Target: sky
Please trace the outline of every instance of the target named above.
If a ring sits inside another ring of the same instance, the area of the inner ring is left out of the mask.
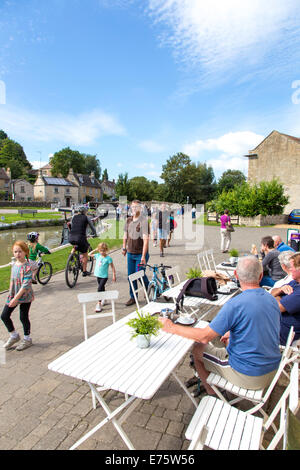
[[[129,177],[142,176],[161,182],[162,167],[171,156],[179,152],[188,154],[192,161],[212,165],[217,180],[227,169],[239,169],[247,175],[248,160],[243,156],[253,149],[273,130],[300,137],[300,37],[299,33],[300,13],[298,0],[195,0],[0,0],[0,127],[14,140],[20,143],[34,168],[45,165],[53,154],[65,147],[98,156],[103,171],[107,167],[109,179],[117,179],[119,174],[127,172]]]

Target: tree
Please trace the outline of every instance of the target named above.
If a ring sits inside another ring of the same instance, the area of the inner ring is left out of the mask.
[[[115,188],[116,196],[118,198],[121,196],[126,196],[128,200],[132,200],[131,190],[129,181],[128,177],[128,173],[123,173],[125,174],[119,174],[118,177]]]
[[[217,185],[217,190],[219,194],[221,194],[223,190],[228,191],[234,188],[235,186],[243,184],[246,180],[246,178],[244,174],[239,170],[233,170],[229,169],[224,172],[223,173],[220,178]]]
[[[161,177],[164,181],[167,189],[168,199],[171,202],[177,202],[179,203],[184,202],[184,195],[182,189],[182,183],[183,185],[182,176],[182,171],[185,167],[191,163],[190,157],[182,153],[178,153],[168,159],[165,165],[163,165]]]
[[[8,138],[8,135],[2,130],[0,130],[0,147],[1,145],[1,141]]]
[[[104,180],[108,181],[109,180],[108,176],[108,172],[106,168],[105,168],[102,175],[102,181],[106,181]]]
[[[0,167],[9,168],[11,169],[11,175],[13,179],[18,178],[22,176],[26,176],[28,171],[33,167],[27,159],[26,155],[22,146],[18,143],[8,138],[4,138],[6,139],[1,140],[0,155]]]
[[[96,179],[100,179],[101,174],[101,170],[100,161],[98,160],[96,155],[92,155],[86,154],[85,156],[84,154],[85,160],[85,169],[84,173],[87,174],[91,174],[89,173],[94,172]]]
[[[65,178],[66,178],[68,174],[71,167],[75,173],[80,173],[85,174],[85,158],[84,154],[83,154],[78,151],[72,150],[68,147],[55,153],[50,160],[52,167],[52,175],[56,177],[60,175]]]
[[[137,176],[129,180],[130,192],[131,196],[133,199],[137,199],[143,201],[148,201],[152,199],[153,193],[153,187],[151,183],[146,177],[142,176]]]

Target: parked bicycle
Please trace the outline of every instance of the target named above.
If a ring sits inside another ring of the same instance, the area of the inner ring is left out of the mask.
[[[157,266],[156,264],[152,266],[148,264],[144,265],[141,265],[141,267],[149,267],[153,273],[152,278],[148,286],[147,293],[150,301],[156,301],[159,296],[169,288],[169,286],[165,271],[167,269],[171,268],[171,266],[167,266],[162,264]]]
[[[74,253],[70,253],[67,262],[65,270],[65,279],[67,284],[69,288],[73,288],[76,285],[78,278],[80,272],[83,272],[82,257],[81,253],[78,251],[78,247],[75,245],[75,249]],[[93,269],[94,258],[88,256],[87,270],[86,268],[87,273],[91,274]],[[88,252],[93,251],[89,244]]]
[[[50,280],[52,276],[53,270],[51,263],[43,260],[42,254],[39,250],[38,255],[37,262],[38,266],[38,270],[36,276],[37,281],[42,285],[46,285]]]

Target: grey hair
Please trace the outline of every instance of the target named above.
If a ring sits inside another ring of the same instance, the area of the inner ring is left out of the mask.
[[[239,258],[236,270],[239,280],[246,283],[258,283],[262,272],[262,265],[256,256],[248,255],[250,256],[246,256]]]
[[[282,265],[286,266],[286,268],[290,269],[291,267],[290,258],[296,253],[289,250],[288,251],[284,251],[279,254],[278,258],[282,267]]]

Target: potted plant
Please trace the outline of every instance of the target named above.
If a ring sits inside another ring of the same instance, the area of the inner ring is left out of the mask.
[[[238,262],[238,258],[239,254],[238,250],[234,249],[232,249],[229,251],[230,257],[230,263],[233,265]]]
[[[187,279],[190,279],[202,277],[202,272],[200,268],[190,268],[188,272],[186,274]]]
[[[150,339],[152,335],[154,336],[158,335],[160,329],[162,325],[159,320],[156,316],[152,316],[149,314],[144,314],[137,312],[137,317],[129,320],[126,324],[134,330],[130,339],[137,338],[137,343],[138,347],[142,348],[146,348],[150,346]]]

